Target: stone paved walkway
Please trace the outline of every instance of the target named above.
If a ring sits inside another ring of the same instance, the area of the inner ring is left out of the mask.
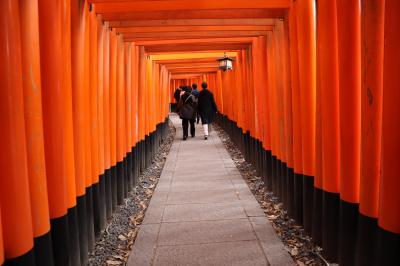
[[[182,132],[181,121],[176,115],[172,114],[171,119],[177,129],[175,141],[172,146],[159,181],[139,231],[127,266],[167,265],[294,265],[293,261],[264,215],[263,211],[239,173],[229,155],[218,136],[213,131],[209,140],[203,140],[201,124],[196,126],[197,137],[182,141]]]

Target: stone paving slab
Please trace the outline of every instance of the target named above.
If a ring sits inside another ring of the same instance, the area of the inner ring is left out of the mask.
[[[276,233],[265,217],[264,213],[245,182],[216,133],[213,130],[208,140],[203,140],[200,126],[196,125],[197,137],[182,141],[181,121],[175,115],[171,115],[171,119],[177,129],[176,137],[166,161],[164,168],[146,213],[128,261],[128,266],[139,265],[143,266],[152,265],[258,265],[295,265]]]
[[[250,240],[256,240],[256,236],[251,224],[247,218],[242,219],[222,220],[210,221],[182,222],[178,223],[162,223],[159,234],[158,245],[175,245],[198,244],[217,242],[226,242]]]
[[[244,209],[240,203],[241,202],[235,202],[231,203],[222,203],[200,204],[166,205],[163,216],[163,222],[195,221],[208,220],[231,219],[235,219],[246,218],[246,215]]]
[[[167,204],[180,204],[201,203],[216,203],[231,202],[237,200],[237,195],[235,190],[231,189],[224,189],[222,190],[200,191],[185,191],[173,193],[169,196],[167,200]]]
[[[213,243],[193,245],[165,246],[159,247],[156,252],[154,264],[152,265],[160,265],[164,266],[175,265],[200,266],[204,265],[217,266],[240,266],[245,265],[258,266],[264,266],[269,264],[264,255],[257,241],[242,241],[238,242],[233,242]]]

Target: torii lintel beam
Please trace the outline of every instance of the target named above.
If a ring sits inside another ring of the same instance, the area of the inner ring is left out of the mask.
[[[189,59],[191,60],[209,58],[219,58],[225,55],[224,54],[223,52],[214,52],[212,53],[206,53],[186,54],[179,54],[173,53],[169,54],[151,55],[149,56],[151,60],[157,61],[164,60],[172,60]],[[227,52],[226,55],[230,57],[236,57],[237,53],[235,52]]]
[[[274,25],[275,21],[274,19],[266,18],[251,18],[249,19],[181,19],[159,20],[140,20],[118,21],[112,21],[109,23],[110,27],[149,27],[172,26],[214,26],[218,25],[223,26],[255,26],[270,25]]]
[[[204,37],[210,38],[217,37],[235,37],[246,36],[248,37],[263,36],[267,35],[268,31],[210,31],[206,32],[160,32],[154,33],[150,32],[136,33],[128,33],[124,34],[124,41],[134,41],[138,38],[158,38],[160,39],[172,37],[193,37],[191,38]]]
[[[196,32],[201,31],[199,32],[218,31],[268,31],[273,30],[274,26],[272,25],[255,26],[251,26],[245,25],[247,26],[170,26],[148,27],[123,27],[115,28],[116,31],[120,33],[140,33],[153,32],[157,33],[164,32]]]
[[[216,62],[219,57],[210,57],[206,58],[202,58],[184,59],[179,59],[161,60],[153,60],[157,63],[161,64],[178,63],[182,63],[191,64],[197,62]]]
[[[211,44],[193,45],[195,44],[179,45],[173,45],[175,44],[159,46],[161,45],[150,46],[146,46],[145,48],[145,52],[152,53],[177,52],[185,52],[212,51],[224,51],[241,50],[249,48],[249,44],[215,44],[209,43]]]
[[[102,15],[103,20],[108,21],[138,20],[157,20],[190,19],[227,19],[256,18],[284,18],[285,16],[286,10],[282,9],[235,9],[237,10],[219,9],[215,10],[211,9],[209,10],[191,10],[177,11],[175,10],[159,11],[127,12],[123,13],[106,13]]]
[[[188,73],[205,72],[210,72],[217,71],[218,69],[218,67],[213,67],[211,68],[191,68],[173,69],[169,69],[170,73]]]
[[[192,39],[194,38],[186,39],[177,39],[173,40],[169,39],[164,40],[142,41],[134,42],[138,45],[148,46],[155,45],[164,45],[177,44],[175,45],[182,44],[191,44],[208,43],[223,43],[227,44],[232,43],[251,44],[254,38],[250,37],[237,37],[231,38],[225,37],[227,38],[219,38],[197,39],[199,38]]]
[[[228,9],[285,9],[290,8],[291,2],[290,0],[250,0],[252,1],[244,0],[199,0],[195,1],[189,0],[163,0],[147,1],[140,0],[136,1],[124,1],[102,2],[96,2],[96,11],[99,13],[114,13],[137,12],[151,11],[158,10],[158,11],[195,10],[222,9],[230,8]]]

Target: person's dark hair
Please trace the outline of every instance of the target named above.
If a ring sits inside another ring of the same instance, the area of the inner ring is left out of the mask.
[[[191,87],[189,86],[184,86],[183,90],[186,92],[190,93],[191,91]]]
[[[206,82],[202,82],[201,87],[204,89],[206,89],[208,86]]]
[[[192,86],[193,89],[197,89],[197,84],[195,83],[193,83]]]

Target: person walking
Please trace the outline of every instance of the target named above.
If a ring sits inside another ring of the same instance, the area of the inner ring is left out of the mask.
[[[206,141],[209,135],[209,126],[213,121],[215,114],[217,111],[217,107],[215,102],[214,97],[212,92],[208,90],[208,86],[206,82],[202,82],[201,87],[203,88],[202,89],[199,94],[198,101],[198,111],[200,115],[204,131],[204,138]]]
[[[197,84],[195,83],[193,83],[192,86],[192,93],[194,96],[196,100],[196,103],[198,103],[199,92],[197,88]],[[195,117],[197,124],[199,124],[200,118],[200,117],[199,113],[196,107],[196,112]]]
[[[176,89],[173,96],[174,96],[175,101],[176,102],[172,104],[172,110],[170,111],[178,112],[178,106],[179,102],[182,92],[182,88],[181,86],[177,88]]]
[[[190,124],[190,132],[192,137],[195,137],[195,124],[196,100],[192,93],[191,92],[191,88],[187,86],[183,88],[183,93],[180,98],[178,106],[178,111],[179,115],[182,120],[183,136],[183,140],[186,140],[188,137],[189,122]]]

